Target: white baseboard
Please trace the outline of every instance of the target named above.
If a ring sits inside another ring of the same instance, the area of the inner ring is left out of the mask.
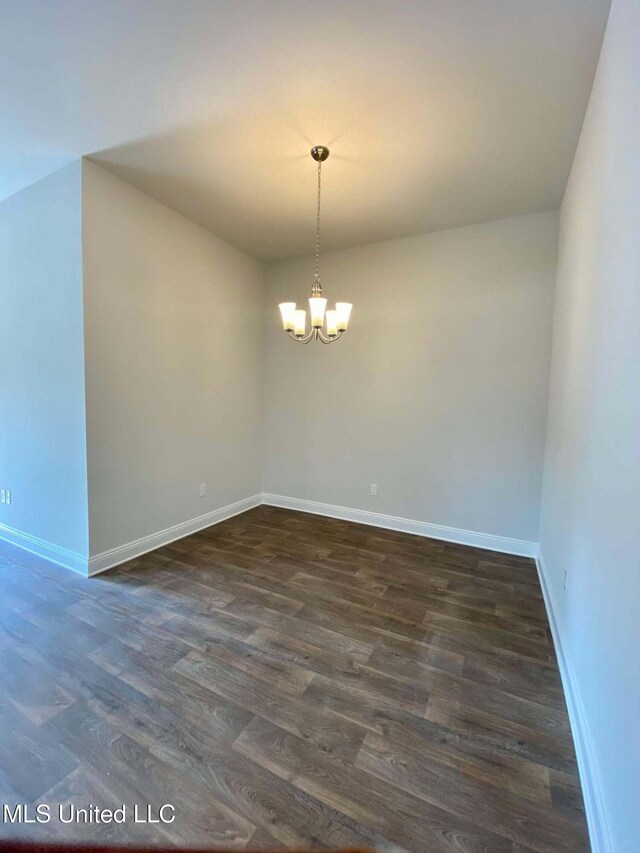
[[[529,541],[472,531],[345,507],[266,493],[262,494],[262,503],[273,506],[306,512],[399,531],[436,539],[520,556],[535,557],[537,552],[537,543]]]
[[[218,509],[125,544],[92,556],[89,561],[88,576],[93,576],[101,572],[205,528],[244,512],[262,503],[262,497],[259,493]]]
[[[95,555],[88,560],[81,555],[39,538],[0,524],[0,538],[69,569],[92,576],[136,557],[264,503],[269,505],[331,517],[441,540],[520,556],[535,557],[537,552],[537,544],[533,542],[455,528],[361,510],[267,493],[257,494],[200,516]]]
[[[437,539],[516,555],[535,557],[537,550],[537,543],[455,528],[361,510],[266,493],[258,494],[173,526],[95,555],[88,559],[79,554],[0,523],[0,538],[64,567],[85,575],[92,576],[148,552],[264,503],[270,505],[327,516]]]
[[[20,548],[57,564],[86,576],[88,567],[88,559],[80,554],[35,536],[0,523],[0,538]]]
[[[542,552],[539,548],[536,557],[536,564],[557,656],[571,727],[579,771],[590,838],[593,853],[614,853],[614,847],[608,820],[591,736],[579,688],[572,665],[564,644],[557,602],[548,574]]]

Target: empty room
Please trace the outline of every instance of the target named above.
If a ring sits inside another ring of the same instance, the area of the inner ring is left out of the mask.
[[[178,850],[419,853],[639,853],[640,830],[640,0],[0,0],[0,853]]]

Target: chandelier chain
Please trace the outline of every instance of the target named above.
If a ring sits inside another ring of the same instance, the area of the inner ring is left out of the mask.
[[[317,204],[316,227],[315,269],[315,281],[319,283],[319,267],[320,245],[320,221],[321,199],[321,172],[322,160],[319,158],[318,163],[317,190]]]

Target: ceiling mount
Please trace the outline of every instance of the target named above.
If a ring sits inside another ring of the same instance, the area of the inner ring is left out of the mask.
[[[311,155],[313,159],[317,162],[325,161],[328,157],[330,152],[326,146],[314,146],[311,150]]]

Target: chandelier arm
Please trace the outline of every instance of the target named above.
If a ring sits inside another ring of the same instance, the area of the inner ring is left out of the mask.
[[[342,332],[337,333],[335,336],[327,337],[323,334],[321,330],[318,330],[318,339],[324,344],[328,344],[332,343],[340,338],[342,334]]]
[[[294,340],[301,343],[305,344],[309,343],[314,336],[315,329],[313,329],[305,336],[297,336],[294,332],[290,331],[289,332],[290,337]]]

